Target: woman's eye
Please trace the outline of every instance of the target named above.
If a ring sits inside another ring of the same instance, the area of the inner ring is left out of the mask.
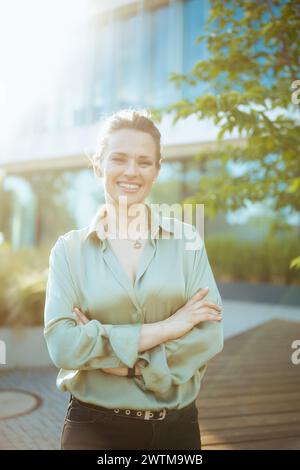
[[[121,158],[113,158],[113,161],[116,162],[123,163],[124,160]]]

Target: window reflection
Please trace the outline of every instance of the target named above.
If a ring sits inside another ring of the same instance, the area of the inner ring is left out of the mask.
[[[183,84],[179,90],[169,79],[171,73],[186,73],[190,71],[197,61],[205,56],[206,52],[203,44],[195,45],[195,40],[203,31],[204,24],[208,13],[208,0],[171,0],[167,2],[158,2],[155,8],[151,2],[140,2],[132,12],[126,15],[118,14],[118,10],[114,11],[111,16],[97,26],[95,33],[95,61],[93,109],[91,115],[94,120],[98,119],[101,113],[122,107],[133,106],[143,106],[150,107],[163,106],[183,97],[191,98],[199,93],[201,86],[193,87]]]

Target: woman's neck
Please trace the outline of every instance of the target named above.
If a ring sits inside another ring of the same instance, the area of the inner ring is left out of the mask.
[[[149,210],[145,202],[131,205],[119,204],[112,204],[106,201],[106,206],[107,208],[105,221],[106,223],[108,234],[114,235],[118,238],[131,239],[143,238],[147,236],[150,225],[150,217]]]

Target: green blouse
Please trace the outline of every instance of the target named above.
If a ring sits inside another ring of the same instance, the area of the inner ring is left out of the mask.
[[[223,349],[223,328],[222,321],[201,322],[181,338],[167,341],[142,353],[138,352],[140,332],[143,323],[153,323],[168,318],[200,289],[209,286],[209,292],[205,299],[221,304],[221,298],[208,259],[204,242],[194,227],[177,219],[162,217],[152,211],[154,222],[139,261],[134,286],[116,257],[107,238],[103,235],[100,212],[95,217],[90,226],[79,230],[72,230],[59,237],[51,251],[49,261],[49,272],[46,293],[44,334],[51,359],[58,369],[57,386],[62,391],[68,391],[80,400],[109,408],[156,410],[183,408],[196,399],[209,360]],[[135,377],[126,377],[109,374],[100,369],[107,367],[133,367],[138,360],[142,375]],[[77,325],[76,316],[72,311],[76,305],[90,320],[86,325]]]

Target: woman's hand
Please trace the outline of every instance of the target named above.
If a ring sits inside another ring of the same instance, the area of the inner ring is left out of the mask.
[[[167,335],[168,339],[178,339],[192,329],[196,325],[201,322],[208,321],[220,321],[222,317],[221,313],[222,309],[220,305],[202,299],[207,295],[209,288],[204,288],[198,292],[182,307],[164,321],[164,325],[167,330]]]
[[[76,319],[77,325],[83,325],[87,324],[90,320],[76,307],[74,307],[73,311],[76,315]]]
[[[126,367],[117,367],[115,368],[101,368],[104,372],[115,375],[123,376],[127,376],[128,372],[128,368]],[[77,325],[83,325],[87,324],[90,320],[76,307],[75,306],[73,310],[76,315],[76,319]],[[135,369],[135,373],[136,375],[140,375],[141,373],[139,368],[136,364]]]

